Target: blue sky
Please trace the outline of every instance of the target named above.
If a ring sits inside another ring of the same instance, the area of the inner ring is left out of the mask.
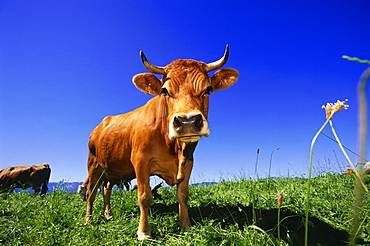
[[[357,120],[356,83],[367,65],[345,60],[340,56],[347,55],[370,60],[369,1],[226,1],[37,1],[3,0],[0,7],[0,169],[10,166],[49,163],[52,168],[52,180],[83,181],[86,176],[87,144],[90,133],[105,116],[124,113],[142,105],[151,97],[136,89],[131,81],[133,75],[145,72],[138,53],[142,49],[152,63],[163,66],[176,59],[187,58],[209,62],[215,61],[222,56],[226,44],[230,44],[230,58],[225,66],[237,69],[240,73],[239,81],[230,88],[211,95],[209,122],[212,136],[201,139],[195,153],[195,165],[192,177],[192,182],[249,177],[254,175],[257,149],[261,149],[258,160],[258,174],[261,178],[267,175],[271,152],[277,148],[273,155],[271,176],[302,176],[307,173],[309,150],[312,137],[325,120],[325,113],[321,106],[327,102],[348,99],[349,109],[334,116],[334,124],[343,144],[356,151]],[[337,144],[322,135],[315,146],[314,169],[316,173],[329,170],[340,171],[338,167],[347,164]],[[324,133],[332,136],[328,127]]]

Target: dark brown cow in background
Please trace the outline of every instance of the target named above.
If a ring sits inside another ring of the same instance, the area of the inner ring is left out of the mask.
[[[20,188],[25,189],[31,187],[34,189],[35,194],[38,194],[40,192],[40,188],[42,185],[41,196],[47,192],[48,188],[47,186],[50,178],[51,170],[49,164],[42,164],[40,165],[23,166],[15,167],[9,167],[4,169],[0,171],[0,191],[4,192],[5,191],[12,192],[16,188]]]
[[[150,187],[150,175],[157,175],[166,181],[170,186],[177,185],[177,194],[179,202],[179,212],[180,228],[188,230],[191,225],[187,209],[188,185],[193,165],[193,153],[201,137],[210,135],[207,119],[210,93],[228,88],[237,81],[239,75],[237,70],[229,68],[220,69],[211,77],[207,73],[221,67],[226,63],[229,53],[228,45],[223,56],[220,60],[208,64],[203,62],[186,59],[177,60],[164,67],[159,67],[150,63],[141,51],[141,57],[145,68],[150,72],[163,75],[161,80],[150,73],[139,74],[133,77],[133,82],[138,89],[155,96],[143,106],[126,114],[106,117],[91,133],[89,142],[87,199],[87,207],[85,220],[86,224],[91,217],[93,204],[96,194],[94,187],[99,187],[103,181],[123,180],[127,182],[135,178],[137,179],[138,193],[138,201],[140,209],[140,220],[137,235],[139,240],[145,240],[151,237],[150,228],[148,221],[148,209],[153,197]],[[106,203],[109,199],[104,199]]]

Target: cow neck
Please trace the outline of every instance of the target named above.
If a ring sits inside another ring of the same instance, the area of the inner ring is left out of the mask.
[[[170,140],[168,136],[169,129],[168,116],[168,109],[166,101],[166,97],[160,95],[152,99],[157,101],[155,103],[156,107],[155,109],[156,113],[155,128],[161,130],[161,136],[163,136],[167,146],[171,154],[177,155],[178,159],[177,183],[180,183],[185,177],[185,170],[187,166],[189,161],[193,161],[193,154],[195,149],[197,145],[197,142],[192,143],[188,143],[182,142],[178,139],[174,140]]]
[[[193,161],[193,154],[198,142],[190,143],[184,143],[177,139],[176,142],[176,146],[178,146],[178,152],[177,150],[178,158],[178,164],[177,183],[180,183],[185,177],[185,170],[189,161]]]

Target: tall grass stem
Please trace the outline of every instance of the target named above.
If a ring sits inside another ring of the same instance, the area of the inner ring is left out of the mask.
[[[280,191],[277,195],[278,195],[278,222],[277,226],[278,232],[278,240],[280,243],[281,239],[281,232],[280,228],[281,218],[281,208],[283,201],[283,195]]]
[[[259,157],[260,149],[257,149],[256,161],[255,163],[254,178],[256,182],[258,179],[258,170],[257,172],[258,165],[258,161]]]
[[[370,75],[370,66],[362,74],[357,88],[358,92],[358,103],[359,107],[358,118],[358,143],[359,155],[366,159],[367,130],[368,127],[367,122],[367,101],[366,90],[368,82]],[[360,211],[362,206],[363,196],[363,192],[361,187],[363,183],[363,179],[356,176],[354,192],[354,209],[353,218],[352,229],[350,237],[350,245],[356,245],[357,231],[361,226],[360,219]],[[360,172],[365,167],[361,165],[360,168]]]
[[[255,164],[254,180],[252,183],[252,208],[253,224],[257,225],[257,212],[256,205],[257,201],[256,194],[256,188],[258,177],[257,166],[258,168],[258,159],[260,151],[260,149],[257,149],[256,163]]]
[[[358,125],[358,142],[359,154],[364,158],[366,158],[366,154],[367,134],[367,126],[368,128],[367,121],[367,101],[366,90],[368,82],[370,75],[370,67],[365,70],[361,76],[358,87],[358,102],[359,106]]]
[[[282,208],[278,207],[278,222],[277,226],[278,232],[278,240],[280,243],[281,239],[281,230],[280,226],[281,228],[280,222],[281,224],[281,209]]]

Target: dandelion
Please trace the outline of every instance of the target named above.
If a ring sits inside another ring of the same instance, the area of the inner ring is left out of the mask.
[[[336,100],[338,101],[335,103],[327,103],[326,105],[322,105],[322,108],[325,108],[326,116],[327,119],[330,120],[331,120],[333,115],[343,109],[347,110],[349,106],[347,103],[348,99],[345,99],[345,101]]]

